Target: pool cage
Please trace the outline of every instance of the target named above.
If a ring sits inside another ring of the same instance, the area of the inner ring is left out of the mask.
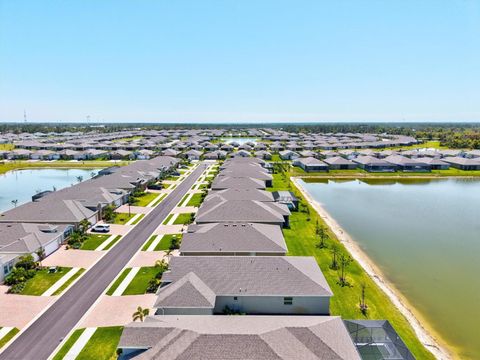
[[[398,335],[395,330],[387,320],[344,320],[345,324],[355,345],[363,360],[415,360],[415,358]]]

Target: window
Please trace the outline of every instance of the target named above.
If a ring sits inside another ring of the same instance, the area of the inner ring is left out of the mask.
[[[237,301],[238,299],[238,297],[236,295],[234,298],[234,301]]]
[[[284,305],[292,305],[293,303],[293,298],[291,297],[284,297]]]

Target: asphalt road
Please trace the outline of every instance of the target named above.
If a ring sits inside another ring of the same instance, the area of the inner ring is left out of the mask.
[[[0,356],[0,360],[11,360],[15,359],[28,360],[38,360],[47,359],[59,344],[59,343],[79,321],[133,256],[170,212],[199,177],[208,164],[202,163],[195,170],[164,199],[162,203],[153,210],[116,245],[47,310],[18,337]]]

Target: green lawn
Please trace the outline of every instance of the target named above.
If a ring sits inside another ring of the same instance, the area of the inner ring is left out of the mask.
[[[14,144],[10,144],[10,143],[8,144],[0,144],[0,150],[3,151],[10,151],[14,149],[15,148]]]
[[[55,355],[52,360],[62,360],[74,344],[78,339],[85,329],[83,328],[81,329],[76,329],[60,349]]]
[[[88,236],[86,240],[85,240],[80,248],[82,250],[94,250],[98,247],[106,240],[110,237],[110,235],[98,234],[88,234]]]
[[[142,251],[147,251],[148,248],[157,237],[159,235],[152,235],[147,242],[146,242],[142,248]]]
[[[153,193],[145,192],[144,194],[140,196],[135,198],[135,202],[134,205],[137,206],[141,206],[145,207],[146,206],[151,202],[157,198],[159,194],[157,193]]]
[[[53,293],[53,295],[60,295],[65,289],[69,287],[69,285],[73,283],[81,274],[85,272],[85,269],[81,268],[61,286],[58,290]]]
[[[121,235],[117,235],[104,249],[104,251],[108,250],[114,246],[122,237]]]
[[[133,213],[130,214],[126,213],[116,213],[114,221],[111,223],[116,224],[125,225],[127,222],[136,215]]]
[[[188,194],[185,194],[182,198],[180,202],[179,201],[178,206],[185,206],[184,203],[186,199],[188,196]]]
[[[197,188],[200,189],[208,189],[208,184],[202,184]]]
[[[126,268],[114,282],[111,287],[110,287],[106,293],[106,294],[111,296],[117,288],[125,278],[128,274],[130,272],[131,268]]]
[[[165,225],[168,223],[173,216],[173,214],[169,214],[165,219],[162,224]]]
[[[200,206],[203,200],[202,195],[201,193],[198,193],[194,194],[187,204],[187,206],[191,206],[198,207]]]
[[[155,248],[154,251],[166,251],[170,249],[171,243],[173,238],[176,237],[180,239],[181,240],[183,235],[181,234],[168,234],[164,235],[159,243]]]
[[[179,214],[177,218],[175,220],[173,224],[179,225],[180,224],[187,224],[191,223],[191,217],[192,213],[185,213],[183,214]]]
[[[388,319],[417,359],[434,359],[433,355],[420,343],[411,327],[403,315],[398,311],[390,300],[365,272],[358,263],[354,262],[348,268],[348,280],[352,286],[341,287],[338,283],[338,272],[330,269],[331,259],[331,245],[337,246],[343,254],[348,252],[330,231],[327,249],[317,249],[318,240],[315,235],[315,222],[325,225],[322,220],[311,206],[306,207],[306,202],[300,194],[288,180],[279,174],[274,174],[274,190],[294,190],[298,198],[302,200],[301,210],[307,211],[292,212],[290,219],[290,228],[283,230],[288,248],[288,255],[299,256],[314,256],[323,272],[334,294],[331,300],[330,310],[332,315],[339,315],[345,319]],[[368,307],[367,317],[363,316],[358,306],[361,290],[359,286],[363,283],[367,285],[366,300]]]
[[[135,225],[139,223],[145,216],[145,214],[140,214],[131,224],[131,225]]]
[[[28,161],[21,160],[9,162],[0,163],[0,174],[13,170],[17,169],[34,168],[85,168],[90,169],[101,168],[105,168],[113,166],[123,166],[128,165],[131,161],[120,161],[116,162],[106,161],[99,160],[99,161],[94,160],[80,161],[65,161],[61,160],[44,162],[46,161],[38,161],[32,162]]]
[[[169,183],[162,182],[162,185],[163,189],[167,189],[173,185]]]
[[[56,273],[49,273],[47,269],[42,269],[37,271],[34,277],[26,281],[25,287],[21,293],[23,295],[41,295],[69,271],[72,269],[69,267],[58,267]]]
[[[154,279],[159,271],[158,267],[153,266],[151,267],[142,267],[135,276],[125,290],[122,295],[140,295],[145,294],[150,280]]]
[[[118,326],[113,327],[101,327],[96,330],[93,335],[77,357],[76,360],[111,360],[117,358],[116,351],[119,340],[124,327]]]
[[[8,332],[4,337],[0,339],[0,349],[12,339],[19,331],[19,329],[18,328],[14,328]]]

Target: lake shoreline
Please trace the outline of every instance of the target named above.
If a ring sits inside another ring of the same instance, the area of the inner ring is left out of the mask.
[[[414,308],[402,294],[397,290],[393,284],[389,283],[383,273],[353,239],[324,208],[308,192],[299,182],[302,177],[292,177],[291,179],[294,184],[308,202],[314,209],[352,256],[389,298],[397,309],[404,315],[410,325],[413,329],[420,342],[438,359],[447,360],[453,359],[452,353],[445,345],[441,345],[439,340],[437,340],[440,336],[436,334],[432,328],[428,329],[421,323],[427,323],[414,309]]]

